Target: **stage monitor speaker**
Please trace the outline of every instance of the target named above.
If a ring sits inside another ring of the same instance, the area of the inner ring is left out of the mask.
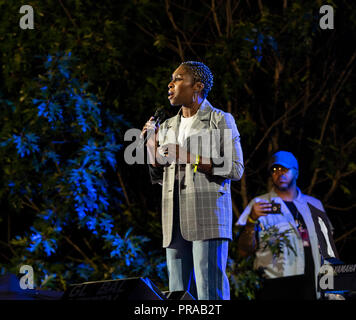
[[[167,299],[172,300],[197,300],[187,291],[173,291],[171,292],[167,291],[169,292],[164,292],[167,298]]]
[[[125,278],[127,279],[109,280],[103,281],[87,282],[79,284],[70,285],[63,295],[61,300],[111,300],[115,301],[136,300],[165,300],[167,299],[161,291],[147,278]]]

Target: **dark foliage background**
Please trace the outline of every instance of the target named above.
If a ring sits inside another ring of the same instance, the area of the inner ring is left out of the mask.
[[[353,213],[355,206],[355,98],[353,94],[355,58],[356,16],[355,3],[348,1],[233,1],[147,1],[143,0],[105,1],[58,0],[54,1],[28,1],[35,13],[35,30],[22,30],[19,26],[21,1],[1,1],[0,44],[1,51],[0,116],[0,256],[1,272],[11,271],[17,274],[21,265],[28,264],[34,267],[36,285],[63,291],[69,283],[136,276],[148,276],[163,290],[167,285],[160,226],[160,186],[151,186],[145,165],[126,165],[122,155],[128,143],[122,138],[127,129],[141,127],[160,105],[166,106],[171,116],[178,111],[168,106],[167,87],[171,74],[182,60],[199,60],[205,62],[215,75],[214,86],[208,100],[215,106],[233,114],[240,131],[246,169],[243,179],[233,184],[234,221],[253,197],[271,188],[266,169],[269,156],[279,149],[290,150],[300,161],[299,185],[302,191],[321,199],[335,228],[335,239],[342,261],[355,264],[356,219]],[[319,7],[325,4],[331,4],[335,11],[335,30],[319,29]],[[237,261],[236,242],[232,242],[230,253],[232,262]]]

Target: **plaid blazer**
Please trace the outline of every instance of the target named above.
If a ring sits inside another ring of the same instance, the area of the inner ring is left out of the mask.
[[[232,115],[215,108],[205,99],[199,109],[191,127],[192,135],[188,137],[184,143],[184,147],[192,153],[213,159],[213,165],[212,174],[206,174],[198,171],[194,172],[194,164],[173,164],[163,167],[155,167],[149,166],[150,174],[152,183],[162,183],[162,215],[163,247],[168,247],[172,238],[174,195],[179,196],[180,227],[183,238],[189,241],[217,238],[225,238],[232,239],[232,209],[230,185],[232,180],[240,180],[244,170],[242,152],[239,133],[234,119]],[[159,130],[159,146],[171,143],[178,144],[177,140],[180,121],[181,109],[178,114],[162,123]],[[178,190],[174,190],[175,185]]]

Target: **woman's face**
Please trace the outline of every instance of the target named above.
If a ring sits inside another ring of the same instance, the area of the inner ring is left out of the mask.
[[[194,96],[201,91],[201,83],[199,82],[194,83],[193,77],[185,67],[181,66],[176,69],[172,75],[172,79],[168,85],[169,90],[168,91],[168,98],[172,106],[177,106],[182,105],[187,106],[191,105],[194,101]]]

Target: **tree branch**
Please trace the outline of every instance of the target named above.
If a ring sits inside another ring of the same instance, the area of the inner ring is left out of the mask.
[[[232,206],[234,215],[238,218],[239,218],[240,214],[240,213],[237,206],[236,205],[235,201],[234,200],[233,198],[232,200]]]
[[[77,31],[79,29],[78,26],[75,22],[71,16],[70,12],[67,9],[64,5],[62,1],[60,0],[58,0],[60,4],[65,12],[65,13]],[[80,38],[79,38],[77,33],[76,32],[77,36],[77,40],[80,41]]]
[[[328,110],[325,118],[323,123],[318,143],[321,145],[325,134],[327,124],[330,117],[331,111],[335,104],[337,96],[339,93],[343,85],[350,75],[351,73],[352,68],[348,69],[356,58],[356,50],[355,50],[349,61],[344,69],[341,73],[334,87],[334,94],[332,95]],[[311,184],[308,189],[308,192],[311,193],[313,187],[317,179],[318,173],[319,171],[315,170],[313,174],[312,182],[314,180],[314,184]],[[348,72],[345,71],[348,70]]]
[[[38,212],[40,212],[40,210],[36,204],[26,195],[24,197],[28,202],[28,203],[22,200],[23,204],[33,209]]]
[[[260,140],[254,149],[250,154],[248,159],[245,162],[245,166],[246,166],[253,156],[256,151],[257,151],[264,141],[268,136],[274,127],[278,125],[279,123],[283,121],[285,117],[299,105],[303,100],[303,96],[298,99],[298,100],[294,105],[287,110],[285,112],[281,117],[274,121],[271,125],[266,131],[264,135]]]
[[[8,247],[11,251],[14,256],[17,256],[17,253],[16,252],[9,243],[3,242],[5,241],[0,240],[0,244],[1,244]]]
[[[226,35],[228,39],[230,37],[231,27],[233,22],[232,18],[231,1],[232,0],[227,0],[226,3],[226,7],[225,5],[226,11]]]
[[[241,191],[242,203],[244,208],[248,205],[248,201],[247,188],[246,174],[243,174],[242,178],[241,179]]]
[[[214,21],[216,26],[216,28],[218,32],[219,37],[222,37],[223,36],[221,30],[217,15],[216,13],[215,0],[212,0],[211,3],[211,10],[213,14]]]
[[[338,242],[349,236],[351,234],[356,231],[356,227],[353,228],[347,232],[345,233],[341,236],[336,239],[335,242]]]
[[[325,209],[326,208],[338,211],[348,211],[356,207],[356,203],[352,205],[344,208],[332,206],[333,205],[325,205]]]
[[[96,271],[98,271],[98,268],[96,264],[81,250],[79,246],[78,246],[74,243],[73,243],[69,237],[65,235],[64,238],[73,248],[81,254],[85,261],[91,265],[94,269]]]
[[[197,56],[197,54],[190,44],[190,42],[183,31],[179,28],[175,22],[172,12],[170,10],[170,2],[169,0],[165,0],[165,6],[167,15],[175,31],[179,32],[183,37],[185,41],[185,42],[189,48],[193,53],[193,54]],[[178,45],[179,53],[181,60],[184,61],[184,51],[181,45],[181,42],[178,35],[176,35],[177,45]]]
[[[327,201],[334,192],[336,189],[338,185],[340,178],[340,170],[337,170],[335,175],[332,181],[331,187],[330,188],[326,195],[324,196],[323,201],[325,204]]]
[[[230,63],[233,67],[233,68],[237,74],[238,76],[242,76],[241,71],[238,66],[236,62],[237,61],[231,61]],[[243,85],[247,92],[250,96],[253,94],[252,90],[250,89],[246,83],[245,81]]]
[[[262,17],[263,15],[263,5],[261,0],[258,0],[258,5],[261,15]]]
[[[356,50],[355,50],[348,63],[344,69],[341,73],[338,79],[334,88],[334,93],[332,96],[329,106],[328,111],[324,120],[319,140],[320,145],[321,144],[323,139],[328,121],[330,117],[331,111],[334,106],[336,99],[344,84],[349,77],[353,68],[350,67],[356,57]]]
[[[121,187],[123,191],[126,202],[128,206],[132,206],[131,205],[125,185],[120,173],[118,169],[117,172],[117,174]]]

